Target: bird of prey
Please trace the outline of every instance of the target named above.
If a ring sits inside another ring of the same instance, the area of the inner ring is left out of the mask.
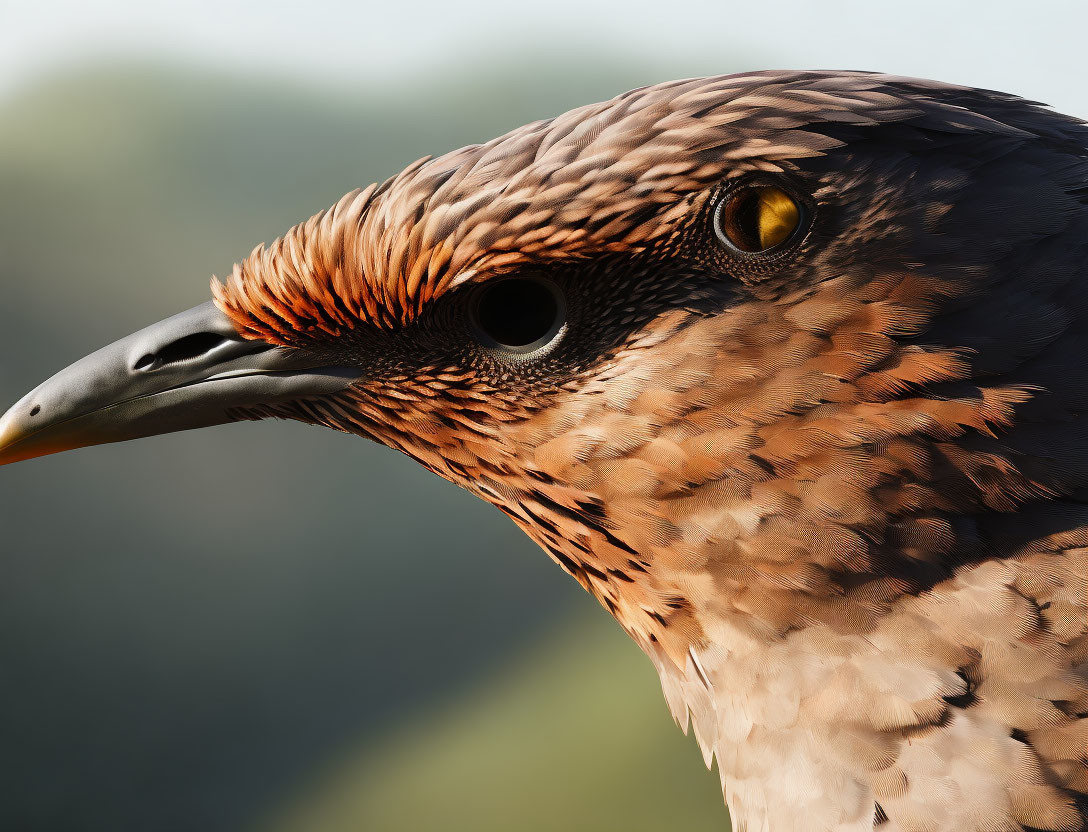
[[[118,341],[63,370],[14,405],[0,423],[0,462],[10,462],[71,448],[232,421],[278,417],[349,431],[395,448],[502,510],[611,613],[656,665],[671,712],[716,764],[738,830],[934,832],[1086,831],[1088,817],[1088,126],[1013,95],[874,73],[766,72],[663,83],[523,127],[495,140],[417,162],[382,184],[355,191],[240,262],[204,304]]]

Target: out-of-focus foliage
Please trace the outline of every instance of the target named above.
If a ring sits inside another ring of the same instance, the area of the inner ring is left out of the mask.
[[[446,817],[475,830],[512,828],[509,811],[525,812],[516,828],[578,828],[574,813],[599,820],[596,828],[648,829],[675,810],[691,829],[705,808],[720,825],[716,781],[670,725],[652,671],[619,631],[580,639],[578,628],[561,629],[551,645],[522,655],[544,625],[593,603],[501,515],[395,454],[358,439],[300,426],[262,422],[80,451],[0,469],[0,829],[234,831],[274,817],[278,807],[313,788],[333,803],[327,812],[309,795],[298,817],[365,817],[392,829],[426,828],[426,802],[446,804]],[[276,80],[227,78],[187,70],[126,66],[54,78],[0,104],[0,403],[5,405],[60,367],[99,345],[207,298],[207,278],[356,186],[383,179],[417,157],[489,138],[505,129],[672,74],[666,69],[574,66],[558,76],[524,66],[517,74],[469,73],[393,90],[311,89]],[[356,775],[361,795],[390,795],[362,808],[344,802]],[[316,776],[360,755],[332,788]]]
[[[647,660],[602,611],[593,616],[581,615],[553,631],[497,674],[489,674],[439,712],[424,714],[343,764],[286,816],[273,822],[267,832],[389,832],[409,830],[552,832],[556,830],[684,830],[688,832],[727,832],[728,826],[716,775],[707,772],[694,741],[683,737],[663,706],[655,672]]]

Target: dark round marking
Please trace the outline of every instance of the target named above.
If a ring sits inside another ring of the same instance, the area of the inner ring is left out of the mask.
[[[519,352],[528,352],[550,343],[560,332],[565,322],[565,308],[558,289],[551,281],[533,277],[514,277],[496,281],[484,287],[478,295],[474,311],[475,324],[482,338],[492,346]]]

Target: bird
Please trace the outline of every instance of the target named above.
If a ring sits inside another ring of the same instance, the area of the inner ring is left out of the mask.
[[[347,431],[398,450],[504,512],[613,616],[656,666],[670,712],[717,767],[734,828],[756,832],[1088,831],[1088,125],[1013,94],[863,71],[769,71],[662,82],[517,129],[494,140],[416,162],[383,183],[356,190],[240,261],[204,304],[135,333],[69,366],[18,401],[0,421],[0,464],[90,445],[236,421],[281,418]]]

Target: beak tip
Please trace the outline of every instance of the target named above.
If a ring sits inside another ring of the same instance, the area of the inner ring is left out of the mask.
[[[33,408],[24,415],[26,399],[18,402],[0,416],[0,465],[16,462],[29,457],[19,453],[18,446],[29,434],[27,418],[36,415]]]
[[[0,418],[0,466],[15,461],[13,447],[15,443],[19,440],[21,432],[15,426],[11,409]]]

